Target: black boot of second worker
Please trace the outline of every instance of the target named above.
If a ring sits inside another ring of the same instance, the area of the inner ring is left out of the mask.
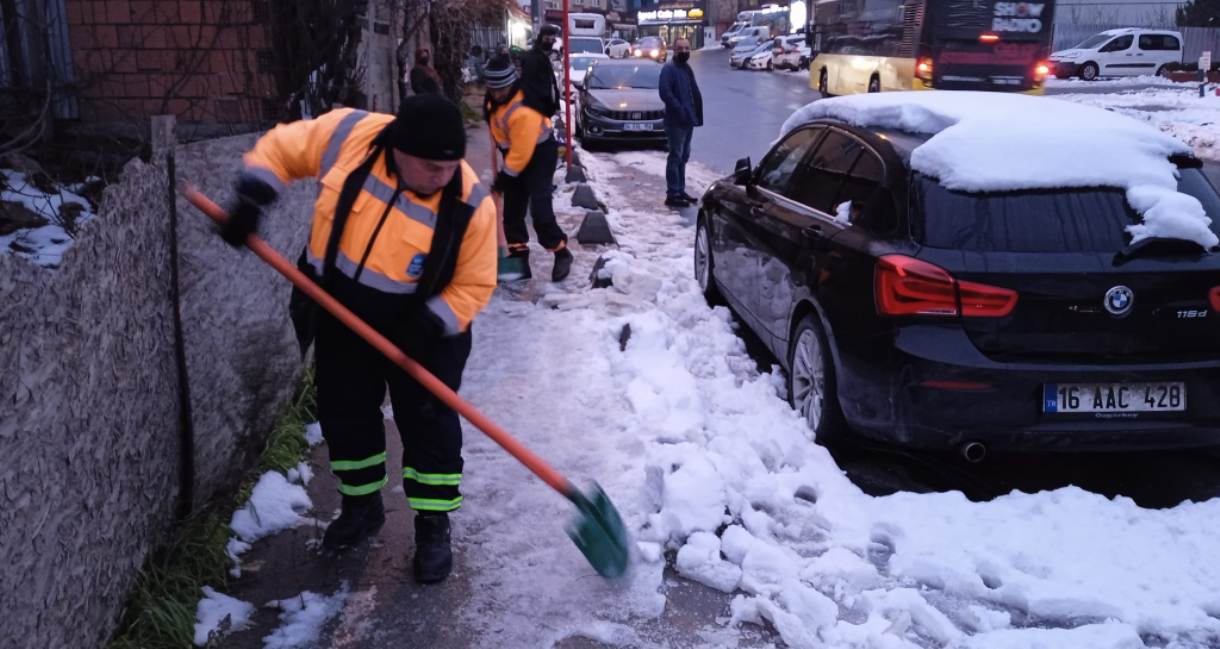
[[[565,247],[554,252],[554,264],[552,272],[552,282],[559,282],[563,280],[569,275],[574,258],[573,254]]]
[[[416,549],[413,561],[414,576],[416,581],[423,584],[441,583],[450,574],[453,562],[450,541],[450,526],[447,514],[442,512],[418,512],[415,518],[415,531]]]

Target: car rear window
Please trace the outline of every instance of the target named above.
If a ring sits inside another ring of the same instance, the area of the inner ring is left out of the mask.
[[[975,251],[1020,252],[1101,252],[1122,250],[1131,241],[1125,227],[1140,221],[1139,217],[1126,201],[1124,192],[1116,188],[1062,189],[979,194],[948,190],[932,178],[917,175],[913,188],[912,205],[915,218],[912,222],[917,240],[929,247]],[[1211,229],[1220,236],[1220,198],[1200,169],[1182,169],[1178,190],[1199,199],[1212,220]]]

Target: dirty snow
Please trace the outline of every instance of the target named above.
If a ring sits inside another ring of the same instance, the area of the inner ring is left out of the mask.
[[[209,641],[248,627],[255,609],[253,605],[218,592],[205,585],[202,589],[204,596],[197,605],[197,622],[194,627],[194,644],[201,647],[206,645]]]
[[[1199,98],[1196,84],[1185,88],[1173,88],[1159,87],[1109,93],[1087,93],[1058,95],[1056,99],[1103,108],[1147,123],[1191,146],[1200,158],[1220,160],[1220,97],[1214,94],[1215,85],[1209,85],[1205,96]]]
[[[306,591],[294,597],[270,602],[266,606],[281,609],[281,626],[264,638],[264,649],[292,649],[314,645],[320,637],[323,627],[341,612],[349,594],[348,582],[344,582],[339,590],[329,596]]]
[[[1133,243],[1152,236],[1192,240],[1209,249],[1220,242],[1208,226],[1211,221],[1197,199],[1176,192],[1176,171],[1168,156],[1193,152],[1190,146],[1143,123],[1114,112],[1050,98],[975,92],[901,92],[841,97],[816,101],[794,113],[783,125],[782,135],[813,119],[832,117],[858,125],[888,128],[932,136],[912,152],[911,167],[940,180],[947,188],[970,192],[1005,191],[1042,188],[1114,186],[1126,189],[1129,203],[1143,218],[1143,223],[1129,227]],[[1080,156],[1089,151],[1087,163]]]
[[[59,266],[65,253],[74,244],[74,238],[65,227],[69,225],[62,211],[65,205],[74,204],[79,206],[80,211],[71,227],[79,227],[95,219],[89,200],[65,188],[55,193],[47,193],[30,182],[24,173],[9,169],[0,169],[0,173],[4,176],[0,191],[0,201],[20,204],[30,211],[46,220],[48,224],[38,227],[21,229],[0,237],[0,254],[10,253],[44,267],[54,268]]]

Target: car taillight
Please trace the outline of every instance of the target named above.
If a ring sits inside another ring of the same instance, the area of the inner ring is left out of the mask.
[[[886,255],[878,259],[875,274],[874,287],[876,308],[879,314],[885,316],[923,315],[932,316],[1003,317],[1012,313],[1018,299],[1018,293],[1010,289],[956,280],[946,271],[932,264],[901,255]]]
[[[926,81],[932,81],[933,61],[931,58],[923,58],[918,61],[916,68],[917,77]]]
[[[1038,82],[1044,81],[1051,72],[1051,67],[1049,62],[1042,61],[1036,64],[1033,71],[1033,79]]]
[[[1220,312],[1220,285],[1211,289],[1209,293],[1210,304],[1213,311]]]
[[[1002,39],[998,34],[992,33],[984,33],[979,36],[979,41],[985,43],[994,43],[998,42]]]

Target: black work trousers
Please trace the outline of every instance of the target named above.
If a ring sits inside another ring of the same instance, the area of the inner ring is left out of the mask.
[[[403,487],[410,507],[420,511],[454,511],[463,501],[459,489],[463,467],[461,426],[457,414],[400,369],[329,314],[319,314],[316,343],[318,416],[330,455],[332,470],[339,480],[339,492],[350,497],[372,494],[387,484],[385,432],[381,407],[388,385],[395,421],[403,442]],[[455,391],[459,389],[463,370],[471,349],[470,330],[457,336],[444,338],[415,336],[405,342],[402,350]]]
[[[552,251],[565,247],[567,236],[557,223],[552,203],[553,178],[558,160],[558,145],[552,137],[537,146],[531,160],[515,182],[504,190],[504,228],[506,240],[511,249],[524,249],[530,240],[525,220],[527,208],[531,214],[535,231],[542,246]]]

